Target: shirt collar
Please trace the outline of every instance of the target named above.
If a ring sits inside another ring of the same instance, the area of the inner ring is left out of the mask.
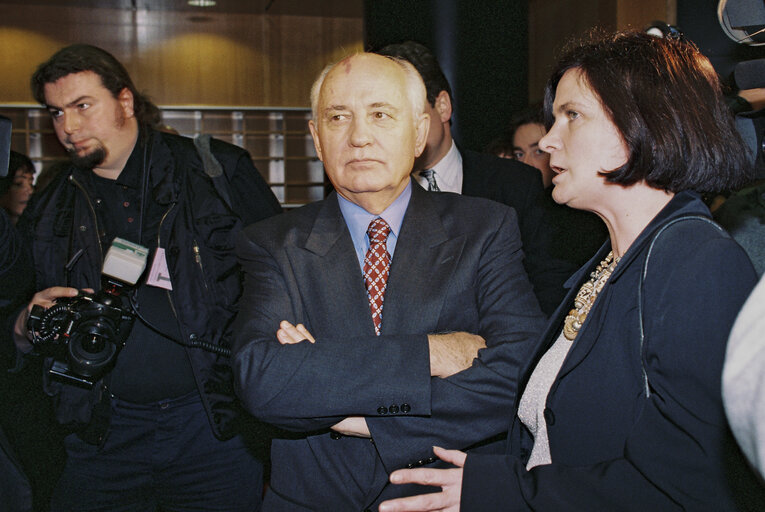
[[[135,189],[140,189],[141,185],[143,167],[144,163],[144,150],[145,144],[143,140],[142,133],[139,132],[136,143],[131,154],[126,163],[124,168],[115,181],[117,185],[126,186]]]
[[[463,180],[462,157],[453,139],[451,147],[444,157],[432,167],[440,191],[449,192],[461,193]],[[419,183],[427,190],[428,184],[427,180],[418,174],[416,177]]]
[[[393,256],[395,246],[411,196],[411,180],[400,195],[379,215],[371,214],[358,205],[337,194],[340,209],[350,233],[355,248],[362,262],[369,247],[369,242],[366,232],[371,221],[378,217],[384,219],[392,229],[387,242],[388,252]]]

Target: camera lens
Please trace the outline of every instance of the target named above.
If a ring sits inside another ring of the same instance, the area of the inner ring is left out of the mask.
[[[98,375],[102,371],[114,360],[117,349],[116,345],[112,343],[100,336],[89,334],[79,333],[73,336],[68,346],[69,354],[69,364],[71,369],[81,375],[90,377]]]

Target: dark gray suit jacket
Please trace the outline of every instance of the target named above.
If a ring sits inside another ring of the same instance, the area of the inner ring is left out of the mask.
[[[464,149],[459,149],[462,157],[463,173],[462,195],[487,198],[514,208],[518,216],[519,226],[523,240],[534,237],[542,218],[542,213],[540,201],[544,201],[543,186],[540,171],[517,160],[508,159]]]
[[[246,228],[237,249],[247,277],[236,324],[233,365],[237,391],[245,407],[258,418],[303,434],[274,441],[272,450],[273,470],[266,510],[359,510],[406,490],[387,485],[388,473],[401,467],[429,464],[434,444],[451,448],[465,448],[507,430],[507,412],[514,402],[518,370],[541,327],[542,317],[521,263],[521,245],[514,210],[494,202],[446,193],[432,195],[415,184],[393,257],[383,311],[382,335],[375,336],[361,270],[336,196]],[[481,334],[488,343],[471,368],[446,379],[430,378],[427,333],[466,331]],[[350,414],[365,416],[374,441],[331,434],[328,427]],[[305,324],[317,342],[281,346],[274,335],[281,320]]]

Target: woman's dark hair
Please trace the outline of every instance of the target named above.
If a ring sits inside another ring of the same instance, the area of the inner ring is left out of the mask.
[[[486,153],[491,154],[496,156],[507,157],[513,153],[513,143],[512,136],[508,136],[507,131],[505,133],[493,139],[485,146],[484,151]]]
[[[544,105],[546,127],[550,128],[553,122],[552,109],[557,86],[566,71],[576,69],[600,101],[605,111],[619,131],[629,150],[629,160],[622,167],[603,173],[607,181],[627,186],[643,180],[652,187],[673,192],[690,189],[705,193],[739,189],[753,179],[753,167],[747,157],[747,150],[737,131],[730,111],[723,99],[719,80],[711,64],[692,43],[669,38],[660,38],[640,32],[622,32],[608,35],[592,33],[587,40],[576,43],[565,52],[546,87]]]
[[[126,69],[113,55],[95,46],[83,44],[75,44],[63,48],[54,54],[50,59],[39,66],[31,78],[31,87],[34,98],[41,104],[46,105],[44,90],[45,85],[56,81],[70,74],[88,71],[96,73],[101,79],[103,86],[112,93],[116,99],[121,91],[126,88],[132,93],[134,102],[133,106],[134,114],[139,123],[151,126],[155,126],[161,121],[159,109],[144,95],[138,92]]]
[[[31,160],[24,154],[11,150],[9,156],[8,172],[6,176],[0,178],[0,196],[4,196],[14,182],[17,171],[22,168],[25,168],[27,174],[34,174],[35,168]]]
[[[494,139],[485,147],[484,152],[496,155],[513,155],[514,147],[513,141],[515,133],[519,127],[529,124],[537,124],[544,125],[543,107],[541,103],[534,103],[522,109],[513,113],[507,125],[507,129],[499,136]]]
[[[537,124],[544,125],[543,107],[541,103],[534,103],[521,110],[514,113],[510,119],[507,132],[510,140],[512,140],[518,128],[528,124]]]

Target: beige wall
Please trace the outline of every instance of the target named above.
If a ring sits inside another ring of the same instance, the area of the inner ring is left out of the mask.
[[[62,46],[77,42],[94,44],[111,52],[126,66],[138,88],[160,105],[307,107],[310,84],[325,64],[347,53],[363,49],[362,18],[335,18],[241,14],[194,16],[187,12],[103,9],[6,5],[0,5],[0,58],[4,69],[0,76],[0,104],[33,103],[29,87],[29,78],[37,65]]]

